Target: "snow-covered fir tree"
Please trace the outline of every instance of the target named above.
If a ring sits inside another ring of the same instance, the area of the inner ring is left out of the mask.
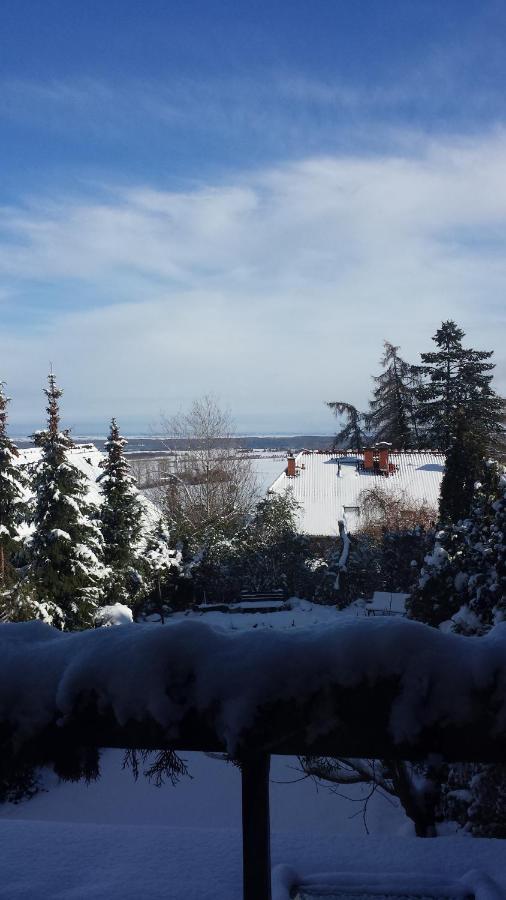
[[[140,591],[142,584],[142,564],[139,553],[139,541],[143,528],[143,511],[134,479],[130,472],[130,466],[125,456],[124,451],[127,441],[120,433],[115,419],[113,417],[105,447],[107,455],[102,464],[103,472],[99,478],[103,499],[100,516],[103,544],[104,562],[108,569],[108,573],[102,596],[102,603],[122,602],[131,605],[136,594]]]
[[[397,448],[405,450],[418,445],[417,423],[415,394],[413,384],[413,367],[399,355],[399,347],[384,341],[384,352],[381,362],[383,369],[380,375],[374,377],[375,386],[367,418],[368,426],[372,429],[375,441],[387,441]]]
[[[7,407],[10,400],[5,394],[4,383],[0,381],[0,611],[9,614],[8,605],[8,598],[16,579],[16,573],[13,564],[13,557],[19,545],[19,527],[26,514],[24,499],[25,479],[16,461],[19,454],[17,449],[7,435]]]
[[[51,373],[48,377],[48,387],[44,392],[47,398],[47,430],[36,432],[33,437],[42,454],[34,478],[33,534],[29,542],[29,583],[30,600],[36,604],[40,615],[69,630],[89,626],[93,623],[103,572],[101,557],[101,536],[97,521],[97,509],[87,501],[86,478],[72,462],[71,451],[73,444],[68,431],[60,431],[59,400],[63,391],[57,387],[55,376]]]

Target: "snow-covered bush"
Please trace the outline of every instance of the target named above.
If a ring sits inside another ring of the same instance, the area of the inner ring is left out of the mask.
[[[437,626],[448,620],[452,629],[461,633],[476,634],[484,633],[495,623],[504,619],[506,608],[506,478],[504,470],[492,461],[483,466],[482,481],[476,485],[469,517],[454,524],[449,524],[437,532],[432,550],[425,558],[418,581],[409,603],[409,612],[412,617]]]
[[[506,610],[506,479],[504,470],[494,462],[484,464],[481,482],[475,485],[469,517],[454,524],[450,523],[436,533],[433,549],[425,558],[416,587],[408,604],[410,617],[465,635],[485,635],[494,624],[504,621]],[[474,835],[506,838],[506,765],[451,765],[443,785],[441,815],[454,821]]]
[[[133,617],[131,608],[119,602],[109,606],[104,606],[99,609],[95,615],[95,625],[102,627],[131,624],[133,623]]]

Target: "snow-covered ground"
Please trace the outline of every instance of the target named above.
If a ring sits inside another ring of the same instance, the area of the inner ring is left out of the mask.
[[[136,825],[80,825],[70,822],[8,822],[0,820],[0,838],[2,850],[0,897],[11,900],[169,900],[240,900],[242,883],[240,833],[238,829],[212,828],[203,819],[197,828]],[[274,900],[290,900],[286,885],[295,873],[299,880],[312,883],[319,872],[346,874],[346,881],[356,884],[382,885],[384,899],[388,900],[387,889],[404,881],[419,886],[431,875],[438,885],[463,879],[475,891],[452,895],[480,900],[500,900],[506,896],[506,879],[504,873],[504,849],[501,841],[451,838],[429,839],[394,839],[384,835],[365,839],[317,832],[274,831],[272,835],[272,861],[274,868]],[[427,900],[440,894],[417,891],[416,900]]]
[[[176,900],[239,900],[241,887],[240,774],[234,765],[196,753],[185,754],[192,778],[158,788],[142,777],[135,783],[130,771],[122,769],[122,752],[105,751],[102,760],[102,777],[95,783],[58,783],[54,776],[45,776],[46,790],[27,803],[0,807],[0,839],[2,847],[0,897],[12,900],[72,900],[80,899],[135,900],[143,897]],[[497,900],[506,893],[506,871],[503,842],[460,838],[415,839],[401,809],[394,803],[377,794],[369,801],[367,819],[370,836],[366,836],[362,814],[365,789],[355,785],[344,790],[351,801],[326,789],[317,789],[310,779],[301,779],[295,759],[274,756],[270,775],[273,865],[286,865],[307,880],[316,872],[346,872],[357,878],[369,873],[413,876],[420,872],[444,878],[458,878],[473,869],[490,874],[501,887],[501,894],[483,894],[484,900]]]
[[[366,614],[365,609],[366,605],[365,601],[357,601],[345,610],[339,610],[333,606],[326,606],[297,598],[292,598],[287,602],[290,608],[267,613],[257,612],[226,613],[213,609],[206,611],[204,606],[197,610],[175,613],[166,620],[166,624],[171,625],[183,621],[202,621],[208,624],[216,625],[229,630],[247,630],[251,628],[265,628],[277,630],[284,630],[290,628],[304,628],[321,624],[330,624],[350,618],[363,618]],[[248,607],[246,603],[236,605],[240,608]],[[273,603],[269,601],[268,606],[272,607]]]

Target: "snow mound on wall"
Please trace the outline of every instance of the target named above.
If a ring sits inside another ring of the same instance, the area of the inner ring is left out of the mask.
[[[496,734],[506,732],[506,624],[497,625],[486,637],[474,638],[445,634],[422,624],[404,620],[343,620],[335,624],[287,631],[252,630],[232,632],[200,622],[186,621],[165,629],[146,624],[65,634],[41,622],[0,625],[0,721],[8,725],[20,740],[31,738],[47,726],[72,714],[80,696],[94,691],[101,709],[110,710],[119,724],[151,718],[174,740],[185,717],[191,710],[212,715],[216,735],[232,754],[243,731],[253,726],[258,709],[278,701],[309,701],[317,691],[328,692],[329,686],[347,689],[395,678],[399,688],[390,708],[389,730],[396,743],[415,741],[425,727],[450,724],[463,725],[477,717],[477,703],[489,691]],[[339,712],[329,703],[316,716],[320,735],[339,725]]]

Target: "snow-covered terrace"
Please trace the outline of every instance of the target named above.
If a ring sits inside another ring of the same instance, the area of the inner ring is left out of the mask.
[[[296,475],[290,478],[285,471],[271,485],[270,492],[282,494],[289,489],[300,506],[298,517],[299,530],[310,535],[335,536],[339,534],[338,521],[343,520],[351,533],[360,525],[361,492],[374,486],[395,493],[403,493],[407,499],[426,502],[432,507],[437,508],[441,482],[444,470],[444,454],[428,451],[412,453],[391,453],[389,458],[395,469],[388,477],[357,469],[357,463],[363,462],[363,454],[347,454],[302,451],[295,459]]]

